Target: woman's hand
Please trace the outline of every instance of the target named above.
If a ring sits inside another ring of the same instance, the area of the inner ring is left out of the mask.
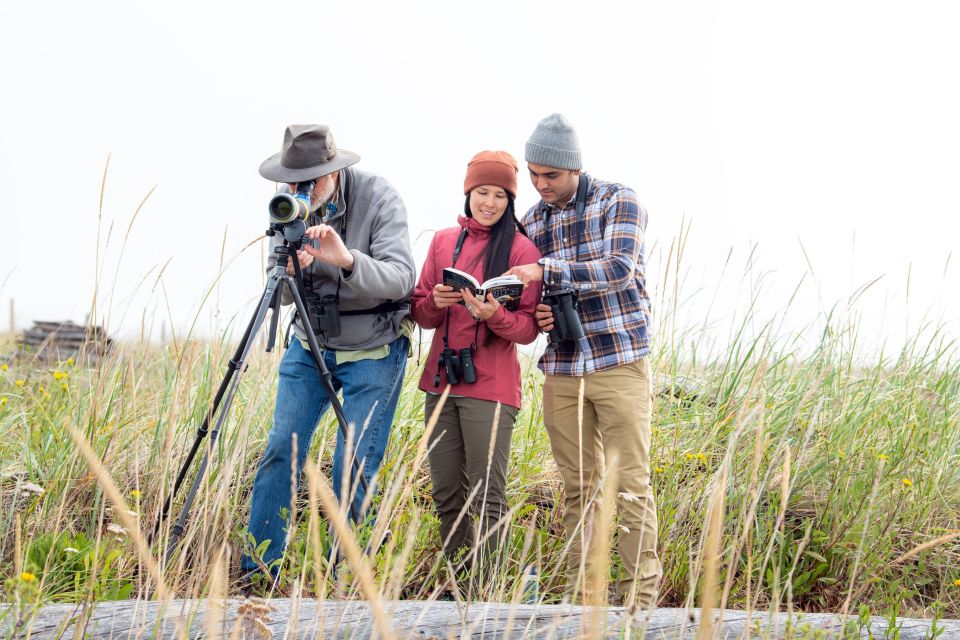
[[[488,293],[486,302],[482,301],[474,296],[466,287],[462,292],[468,310],[475,319],[482,321],[487,321],[497,310],[501,306],[492,293]]]
[[[460,292],[456,291],[450,286],[439,283],[433,287],[432,294],[434,305],[439,309],[444,309],[459,302],[462,298]]]

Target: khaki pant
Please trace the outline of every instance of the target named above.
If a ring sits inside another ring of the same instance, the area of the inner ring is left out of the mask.
[[[491,451],[491,438],[497,402],[453,396],[447,398],[433,431],[429,456],[432,485],[432,495],[440,520],[440,531],[444,552],[452,559],[465,549],[475,548],[477,538],[486,540],[478,552],[479,556],[468,563],[477,566],[481,574],[496,566],[500,559],[501,542],[508,533],[508,527],[500,521],[507,515],[506,476],[510,447],[517,409],[507,405],[501,405],[495,443]],[[439,399],[437,395],[425,394],[425,420],[429,421]],[[475,532],[474,517],[479,520],[480,530]]]
[[[655,502],[650,479],[650,460],[652,389],[649,362],[645,358],[636,362],[579,377],[546,375],[543,389],[544,423],[550,438],[552,450],[563,480],[566,496],[563,522],[570,544],[567,569],[569,585],[575,596],[587,595],[585,576],[589,575],[590,558],[584,559],[583,548],[588,548],[594,512],[600,503],[599,492],[603,481],[604,461],[617,464],[619,529],[618,552],[626,574],[617,584],[617,593],[625,605],[655,606],[662,569],[657,553],[657,519]],[[581,382],[583,386],[582,408],[583,417],[580,423]]]

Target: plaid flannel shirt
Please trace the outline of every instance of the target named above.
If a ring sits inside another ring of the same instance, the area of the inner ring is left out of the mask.
[[[619,184],[603,181],[590,177],[579,243],[579,260],[575,244],[578,232],[574,196],[562,207],[546,204],[542,200],[528,211],[522,220],[528,235],[544,256],[540,263],[544,269],[544,287],[563,287],[577,290],[579,298],[579,316],[586,335],[576,343],[569,341],[556,345],[550,342],[538,365],[544,373],[550,375],[579,376],[631,363],[647,355],[650,348],[649,332],[651,307],[646,287],[644,234],[648,217],[632,189]]]

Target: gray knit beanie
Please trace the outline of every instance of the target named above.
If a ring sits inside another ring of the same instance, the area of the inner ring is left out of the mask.
[[[576,170],[582,169],[582,164],[580,146],[576,132],[572,124],[562,115],[558,113],[553,113],[540,121],[528,140],[525,147],[525,158],[527,162],[556,168]]]

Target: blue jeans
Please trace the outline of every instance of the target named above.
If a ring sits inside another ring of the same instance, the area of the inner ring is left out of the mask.
[[[330,404],[312,355],[294,338],[283,359],[279,371],[279,381],[273,422],[264,456],[255,476],[248,533],[252,534],[257,544],[269,538],[270,542],[261,560],[268,566],[282,556],[286,542],[286,519],[281,512],[289,513],[291,505],[291,461],[293,433],[297,435],[297,475],[298,479],[310,447],[311,439],[320,419]],[[373,477],[379,469],[387,444],[403,380],[408,350],[408,338],[400,337],[391,344],[389,355],[384,359],[347,362],[337,365],[334,351],[324,351],[324,363],[331,373],[334,389],[342,391],[344,412],[349,428],[353,429],[353,450],[371,491],[375,491]],[[334,492],[340,496],[345,460],[346,443],[339,427],[332,474]],[[258,565],[245,549],[240,568],[245,572],[256,570]],[[358,514],[366,495],[359,485],[353,500]]]

